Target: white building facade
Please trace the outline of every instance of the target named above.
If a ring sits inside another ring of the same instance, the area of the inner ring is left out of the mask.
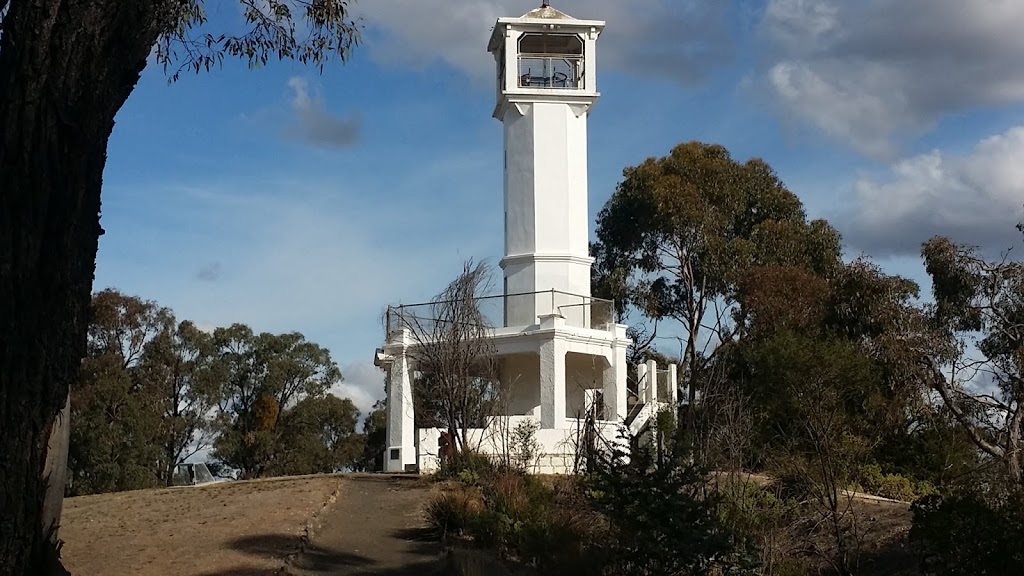
[[[615,323],[614,304],[590,296],[592,258],[589,254],[587,127],[588,116],[598,100],[596,56],[597,41],[606,24],[601,21],[575,19],[545,4],[521,17],[498,19],[487,48],[496,60],[497,103],[493,114],[504,126],[505,253],[500,263],[504,278],[502,294],[485,304],[501,311],[494,323],[493,340],[500,365],[500,380],[509,397],[497,424],[470,432],[471,443],[481,452],[497,454],[508,447],[501,433],[528,419],[536,423],[536,441],[540,448],[535,470],[544,473],[566,473],[577,462],[581,421],[589,414],[603,438],[614,439],[625,426],[636,433],[660,399],[652,365],[639,371],[656,384],[644,385],[630,407],[627,388],[627,326]],[[374,360],[387,373],[387,446],[384,470],[430,472],[438,467],[439,428],[416,429],[413,402],[415,342],[401,322],[389,322],[387,341]],[[661,401],[674,401],[676,386],[662,386]],[[400,319],[405,306],[388,313]]]

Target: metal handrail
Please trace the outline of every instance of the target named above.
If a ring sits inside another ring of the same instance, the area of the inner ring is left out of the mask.
[[[614,304],[614,300],[591,296],[587,296],[575,293],[554,289],[546,290],[482,296],[475,298],[477,300],[492,300],[502,298],[547,294],[556,294],[586,299],[593,303],[603,303]],[[409,308],[451,303],[457,300],[442,300],[392,306],[388,306],[389,309],[399,310],[405,308]],[[574,304],[563,306],[574,306]]]
[[[519,86],[562,89],[582,89],[583,69],[583,56],[570,55],[532,54],[527,53],[518,55]],[[533,64],[539,65],[540,69],[537,74],[533,74]],[[530,65],[524,71],[524,64]]]
[[[614,301],[606,299],[556,290],[539,291],[483,296],[474,299],[478,302],[503,302],[506,307],[510,298],[525,298],[550,295],[550,312],[565,316],[564,309],[583,307],[583,314],[588,316],[585,327],[607,330],[610,325],[614,323]],[[430,307],[455,302],[450,300],[391,306],[387,307],[385,321],[387,333],[391,334],[405,319],[429,322],[433,320],[428,311]],[[494,322],[495,326],[508,327],[508,317],[502,317],[499,321]],[[559,300],[564,301],[565,297],[579,302],[559,304]],[[492,320],[497,317],[496,310],[490,310]],[[487,310],[481,309],[485,317],[489,317]],[[599,318],[593,318],[589,316],[602,316]]]

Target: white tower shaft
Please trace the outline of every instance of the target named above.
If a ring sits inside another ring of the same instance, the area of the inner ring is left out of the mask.
[[[500,19],[489,47],[498,61],[499,91],[495,117],[503,122],[505,153],[504,203],[505,207],[505,255],[501,263],[505,279],[507,326],[528,326],[537,323],[540,316],[559,314],[586,322],[593,259],[589,255],[589,233],[587,125],[589,111],[600,95],[596,91],[595,46],[604,22],[576,20],[547,6],[518,19]]]
[[[591,263],[588,244],[587,124],[586,105],[555,102],[534,102],[509,105],[504,112],[506,166],[505,177],[506,242],[505,257],[502,261],[506,281],[505,294],[517,294],[554,291],[565,294],[555,296],[557,300],[571,300],[568,295],[589,296]],[[539,314],[552,313],[549,296],[539,294],[537,299],[513,297],[509,302],[508,321],[510,325],[530,325]],[[532,305],[539,298],[541,306]]]

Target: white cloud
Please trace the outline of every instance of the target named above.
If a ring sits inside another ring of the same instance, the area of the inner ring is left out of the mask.
[[[847,238],[853,245],[877,256],[897,254],[917,254],[923,242],[935,235],[947,236],[958,242],[979,246],[994,254],[1018,244],[1019,234],[1014,227],[1024,216],[1024,126],[1018,126],[1002,134],[983,139],[969,154],[955,155],[936,151],[902,160],[892,165],[884,179],[861,178],[855,185],[857,208],[847,227]]]
[[[309,92],[308,81],[301,77],[293,77],[288,80],[288,86],[293,90],[292,107],[295,117],[295,123],[287,132],[288,136],[295,138],[317,147],[339,149],[351,148],[359,142],[362,131],[361,122],[358,117],[340,118],[329,112],[323,99],[318,97],[312,97]]]
[[[343,381],[332,388],[331,393],[342,398],[349,398],[359,410],[363,419],[371,411],[375,402],[385,397],[384,382],[384,372],[370,362],[353,362],[341,366]],[[366,352],[368,357],[372,354],[372,350]]]
[[[971,107],[1024,103],[1024,68],[1019,64],[1024,58],[1024,3],[1017,0],[966,1],[962,0],[769,0],[759,30],[770,45],[771,56],[766,80],[786,112],[817,127],[828,136],[874,158],[890,158],[897,152],[900,139],[925,133],[944,116]]]
[[[602,69],[651,76],[658,76],[688,84],[698,81],[708,72],[732,56],[732,48],[726,18],[731,3],[688,0],[562,0],[554,6],[579,19],[607,20],[608,26],[599,43],[599,57]],[[378,61],[405,66],[420,67],[441,62],[463,73],[486,89],[490,89],[494,66],[493,58],[485,50],[494,22],[500,17],[522,15],[540,4],[535,0],[477,0],[470,2],[454,2],[450,0],[375,0],[355,5],[355,12],[365,16],[370,27],[381,34],[380,38],[371,38],[368,44],[372,55]]]

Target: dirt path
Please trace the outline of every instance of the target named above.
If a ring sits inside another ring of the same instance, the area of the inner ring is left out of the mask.
[[[317,576],[366,575],[385,576],[440,575],[447,574],[440,544],[427,536],[423,519],[423,510],[430,492],[429,486],[417,478],[374,475],[349,477],[344,480],[337,502],[322,518],[305,550],[290,564],[289,573],[298,576]]]

